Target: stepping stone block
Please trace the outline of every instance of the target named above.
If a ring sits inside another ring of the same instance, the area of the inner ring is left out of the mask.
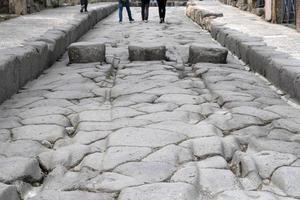
[[[77,42],[79,43],[74,43],[69,46],[68,50],[69,62],[72,63],[81,63],[100,62],[104,62],[105,60],[105,53],[106,51],[105,44],[101,43],[89,42]]]
[[[136,44],[134,45],[130,45],[128,46],[129,56],[129,60],[134,61],[144,61],[161,60],[165,60],[166,56],[166,47],[162,45],[144,44]]]
[[[202,45],[196,44],[198,45],[191,45],[189,49],[189,63],[195,64],[196,63],[202,62],[217,63],[226,63],[227,56],[228,54],[228,50],[225,48],[220,46],[214,45],[206,46],[208,45]]]

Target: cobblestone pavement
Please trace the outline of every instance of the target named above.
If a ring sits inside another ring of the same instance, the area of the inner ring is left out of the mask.
[[[118,24],[116,13],[99,24],[80,40],[85,41],[107,41],[107,55],[115,55],[121,58],[120,64],[101,64],[96,63],[67,65],[68,60],[65,56],[36,80],[28,84],[17,94],[2,104],[0,109],[0,198],[5,199],[19,199],[19,195],[26,200],[68,200],[75,199],[98,200],[151,200],[155,199],[172,200],[288,200],[300,198],[300,138],[299,109],[289,105],[276,94],[263,79],[248,71],[231,56],[228,64],[215,64],[201,63],[191,66],[182,64],[187,60],[187,50],[189,45],[195,43],[215,44],[207,32],[203,31],[184,16],[184,8],[168,8],[167,24],[159,25],[155,7],[150,12],[151,20],[146,24],[141,22]],[[127,44],[145,42],[167,44],[169,61],[127,62]],[[134,9],[134,17],[139,19],[139,9]]]

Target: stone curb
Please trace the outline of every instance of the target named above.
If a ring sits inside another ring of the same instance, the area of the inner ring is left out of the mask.
[[[296,59],[290,58],[288,54],[278,51],[273,47],[268,46],[264,43],[262,38],[250,36],[249,35],[226,27],[222,24],[217,23],[212,19],[222,16],[220,13],[213,13],[198,7],[193,4],[188,4],[185,14],[202,27],[210,32],[213,38],[217,40],[222,45],[229,49],[235,55],[249,65],[252,70],[259,73],[265,77],[276,86],[300,102],[300,60]]]
[[[117,9],[117,5],[115,2],[104,7],[97,8],[77,19],[72,20],[69,24],[62,25],[49,30],[42,36],[25,41],[22,46],[5,49],[0,49],[0,104],[14,94],[29,81],[35,79],[44,70],[52,65],[66,50],[69,45],[77,40],[97,23],[101,20],[109,15]]]

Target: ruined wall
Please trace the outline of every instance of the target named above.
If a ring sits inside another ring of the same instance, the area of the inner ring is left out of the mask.
[[[222,3],[236,7],[242,10],[251,12],[258,15],[259,16],[263,16],[264,14],[264,8],[258,7],[258,4],[259,6],[261,0],[220,0]]]
[[[0,14],[3,13],[8,13],[9,11],[9,0],[0,0]]]

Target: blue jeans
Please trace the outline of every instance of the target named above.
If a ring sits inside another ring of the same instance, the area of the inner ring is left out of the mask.
[[[123,0],[125,1],[119,0],[119,21],[122,22],[123,16],[123,7],[125,6],[126,8],[129,20],[130,21],[134,20],[133,19],[131,13],[129,0]]]

